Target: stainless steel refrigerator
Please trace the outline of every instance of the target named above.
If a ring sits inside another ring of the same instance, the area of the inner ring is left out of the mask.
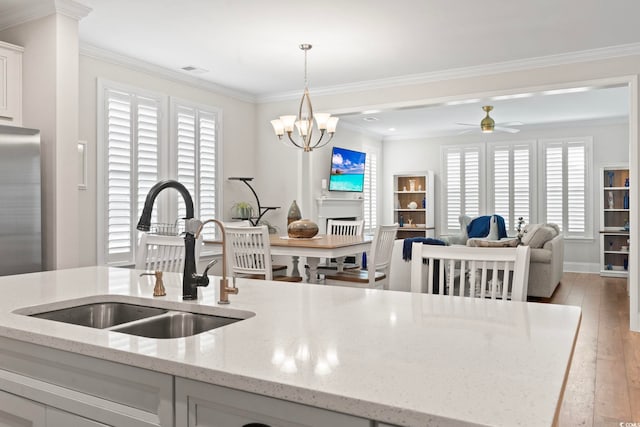
[[[0,276],[38,271],[42,271],[41,191],[40,144],[40,134],[39,130],[5,126],[0,126]]]

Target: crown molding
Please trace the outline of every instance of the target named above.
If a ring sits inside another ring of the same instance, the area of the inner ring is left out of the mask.
[[[363,127],[347,122],[342,121],[338,123],[340,128],[344,128],[349,130],[369,137],[374,138],[381,142],[383,141],[384,135],[378,133],[364,127]]]
[[[371,80],[346,84],[314,88],[312,92],[313,96],[323,96],[370,90],[378,90],[393,87],[428,83],[487,75],[518,71],[583,62],[635,55],[640,55],[640,43],[631,43],[629,44],[538,57],[469,67],[465,67],[433,72],[414,74],[383,79]],[[279,93],[269,94],[255,97],[258,103],[265,103],[294,100],[300,98],[300,91],[290,91]]]
[[[79,20],[78,21],[87,16],[92,10],[90,7],[74,0],[54,0],[55,11],[58,13],[74,19]]]
[[[48,1],[32,3],[25,6],[21,5],[8,10],[0,15],[0,31],[35,20],[42,18],[55,13],[59,13],[74,19],[79,20],[85,17],[91,12],[91,8],[83,4],[73,0],[48,0]]]
[[[188,75],[160,66],[124,55],[82,42],[80,44],[80,54],[84,56],[122,66],[136,71],[153,74],[169,80],[193,86],[197,88],[207,90],[245,102],[255,103],[257,99],[251,94],[236,90],[211,82]]]

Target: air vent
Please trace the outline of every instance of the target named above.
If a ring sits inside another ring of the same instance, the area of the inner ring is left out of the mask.
[[[183,70],[193,74],[203,74],[209,72],[209,70],[193,66],[186,66],[181,68]]]

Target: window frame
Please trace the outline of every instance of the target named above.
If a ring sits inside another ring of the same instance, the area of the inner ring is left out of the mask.
[[[374,206],[370,206],[369,210],[370,210],[369,216],[375,215],[376,220],[376,224],[369,224],[365,221],[363,230],[365,234],[373,234],[380,223],[380,178],[381,170],[380,165],[381,155],[381,151],[379,147],[364,145],[363,150],[366,154],[367,158],[365,162],[365,169],[370,168],[371,156],[375,156],[376,166],[375,176],[370,175],[371,180],[374,181],[375,199]],[[367,194],[363,189],[363,219],[366,218]],[[367,184],[365,180],[365,187],[367,189]],[[365,179],[367,174],[365,172]]]
[[[132,96],[154,99],[158,103],[157,146],[158,165],[157,170],[158,180],[173,179],[177,176],[177,135],[176,131],[178,105],[215,115],[215,217],[219,219],[224,201],[222,189],[223,165],[222,159],[223,153],[223,113],[222,108],[193,102],[142,88],[105,79],[98,77],[97,86],[97,235],[97,261],[99,265],[120,266],[134,266],[139,235],[135,230],[138,219],[132,209],[131,251],[120,257],[109,257],[109,222],[107,209],[109,192],[108,183],[109,173],[108,166],[108,120],[106,116],[108,109],[109,91],[122,92]],[[157,213],[158,222],[166,222],[178,214],[178,197],[166,197],[163,193],[156,202],[154,209]],[[199,195],[193,194],[196,218],[199,213]],[[199,161],[196,165],[196,184],[199,180]],[[137,193],[137,174],[135,185],[131,190],[131,194]],[[132,175],[138,167],[132,164]],[[137,144],[137,140],[132,137],[131,144]],[[137,201],[137,197],[131,201],[133,207]],[[137,149],[132,148],[132,154]],[[207,255],[204,251],[200,255]]]
[[[593,192],[594,188],[593,181],[593,137],[589,136],[583,137],[549,138],[542,138],[538,140],[538,154],[542,172],[538,177],[538,183],[540,190],[538,194],[538,207],[539,217],[542,222],[547,222],[546,213],[547,209],[546,192],[546,184],[547,178],[546,173],[547,167],[546,148],[553,146],[562,146],[563,168],[562,174],[563,184],[563,223],[561,226],[561,232],[565,239],[574,240],[594,240],[594,203]],[[584,145],[585,149],[585,176],[584,180],[585,192],[584,196],[585,200],[585,229],[584,233],[572,233],[568,231],[567,223],[568,221],[568,211],[566,195],[567,179],[567,146],[576,145]]]

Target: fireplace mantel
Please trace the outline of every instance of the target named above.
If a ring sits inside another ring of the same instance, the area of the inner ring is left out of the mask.
[[[362,219],[363,213],[364,199],[331,198],[316,198],[317,210],[317,222],[319,229],[319,233],[324,234],[326,233],[326,223],[328,219],[343,218],[351,218]]]

